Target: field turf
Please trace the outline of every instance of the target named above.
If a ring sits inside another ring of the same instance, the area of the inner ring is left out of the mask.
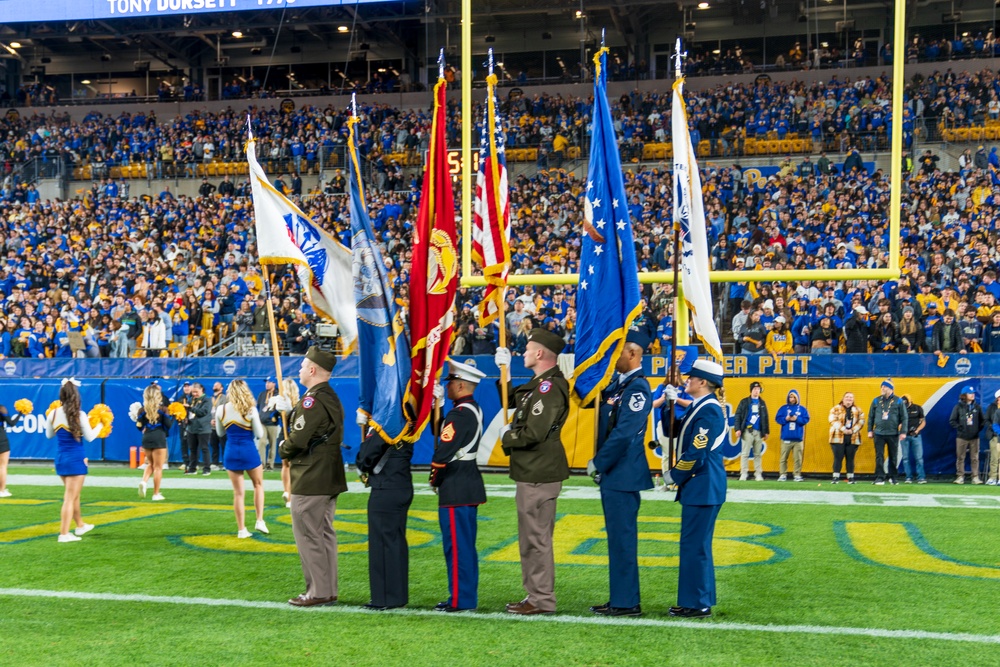
[[[995,537],[1000,498],[996,489],[945,484],[889,487],[777,483],[730,483],[733,499],[723,508],[715,540],[719,597],[714,619],[678,622],[665,612],[675,602],[678,506],[661,493],[644,496],[640,542],[643,618],[608,621],[590,615],[587,607],[607,600],[607,573],[600,502],[587,478],[571,478],[560,501],[557,529],[557,616],[520,619],[500,614],[505,603],[521,599],[513,488],[505,476],[488,475],[490,501],[480,509],[480,605],[477,613],[439,615],[428,610],[447,595],[434,495],[418,492],[410,514],[410,604],[406,610],[379,614],[358,609],[368,600],[364,493],[353,490],[339,499],[337,527],[341,545],[339,606],[312,610],[291,609],[283,602],[304,590],[287,512],[277,491],[267,492],[269,535],[237,541],[225,476],[194,478],[168,471],[164,484],[165,504],[139,499],[132,484],[136,472],[94,466],[83,493],[84,517],[99,525],[79,543],[57,544],[55,537],[61,494],[50,468],[11,466],[13,497],[0,503],[0,665],[242,665],[246,664],[569,665],[1000,665],[1000,618],[993,603],[1000,591],[1000,541]],[[418,491],[425,487],[426,473],[415,473]]]

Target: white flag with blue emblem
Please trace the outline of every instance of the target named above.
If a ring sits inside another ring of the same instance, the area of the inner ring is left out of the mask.
[[[305,297],[319,316],[338,324],[343,350],[352,350],[357,338],[357,326],[352,269],[352,252],[311,220],[304,212],[269,182],[255,155],[255,141],[250,134],[247,150],[256,224],[257,248],[261,264],[277,265],[294,264]]]
[[[673,86],[672,115],[672,139],[674,158],[674,220],[680,225],[681,255],[682,261],[680,271],[684,298],[687,306],[691,311],[695,332],[711,355],[722,363],[721,343],[714,319],[711,287],[709,273],[710,267],[702,189],[696,156],[689,133],[686,109],[682,94],[683,79],[678,79]]]

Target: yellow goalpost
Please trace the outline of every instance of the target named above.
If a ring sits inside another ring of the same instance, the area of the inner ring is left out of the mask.
[[[880,269],[853,269],[734,271],[711,271],[711,281],[724,283],[754,281],[827,280],[890,280],[900,277],[901,190],[903,135],[903,102],[905,55],[905,0],[895,0],[893,42],[897,45],[893,59],[891,156],[890,175],[890,218],[889,267]],[[472,0],[462,0],[461,48],[462,144],[462,264],[460,284],[466,286],[486,286],[485,277],[473,274],[471,245],[473,193],[476,176],[472,167],[472,47],[471,42]],[[508,285],[523,285],[546,286],[578,283],[579,274],[510,274]],[[639,272],[639,283],[673,283],[673,271]],[[681,308],[677,315],[678,335],[686,334],[687,308]]]

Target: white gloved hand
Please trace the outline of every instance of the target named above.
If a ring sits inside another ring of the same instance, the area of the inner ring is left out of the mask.
[[[290,399],[286,396],[280,395],[275,395],[270,399],[265,407],[266,411],[271,411],[288,412],[292,410],[293,406]]]
[[[672,402],[676,401],[679,395],[679,392],[677,388],[669,384],[665,386],[663,396],[668,402]]]
[[[667,486],[675,485],[676,484],[671,475],[671,471],[667,471],[663,476],[664,485]]]
[[[366,426],[368,422],[368,415],[363,411],[359,408],[356,412],[356,424],[362,428]]]
[[[495,364],[498,366],[509,366],[511,361],[511,354],[508,348],[501,347],[496,350],[494,358]]]
[[[504,436],[512,429],[512,424],[508,423],[502,427],[499,433],[498,440],[502,442]]]
[[[129,407],[128,416],[133,422],[137,422],[139,415],[139,411],[143,408],[142,403],[138,402],[133,402]]]
[[[444,398],[444,389],[442,385],[438,383],[436,383],[433,388],[433,394],[435,402],[440,401]]]
[[[587,475],[593,478],[599,474],[592,458],[587,464]]]

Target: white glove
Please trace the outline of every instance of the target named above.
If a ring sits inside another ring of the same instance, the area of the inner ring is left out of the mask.
[[[137,422],[139,415],[139,411],[143,408],[142,403],[138,402],[133,402],[129,407],[128,415],[132,422]]]
[[[679,392],[677,388],[669,384],[665,386],[663,394],[664,398],[669,402],[673,402],[677,400],[679,395]]]
[[[675,485],[676,484],[672,478],[671,471],[667,471],[663,476],[664,485],[667,486]]]
[[[356,424],[362,428],[366,426],[368,422],[368,415],[363,411],[359,408],[356,413]]]
[[[504,437],[512,428],[512,424],[508,423],[502,427],[499,433],[498,440],[502,441]]]
[[[592,458],[587,465],[587,474],[592,478],[599,474]]]
[[[288,412],[292,410],[293,406],[290,399],[286,396],[280,395],[275,395],[270,399],[265,407],[265,410],[270,411]]]
[[[494,358],[495,364],[498,366],[509,366],[511,361],[511,354],[508,348],[501,347],[496,350]]]
[[[441,401],[444,397],[444,389],[442,385],[438,383],[436,383],[433,389],[433,395],[436,402]]]

